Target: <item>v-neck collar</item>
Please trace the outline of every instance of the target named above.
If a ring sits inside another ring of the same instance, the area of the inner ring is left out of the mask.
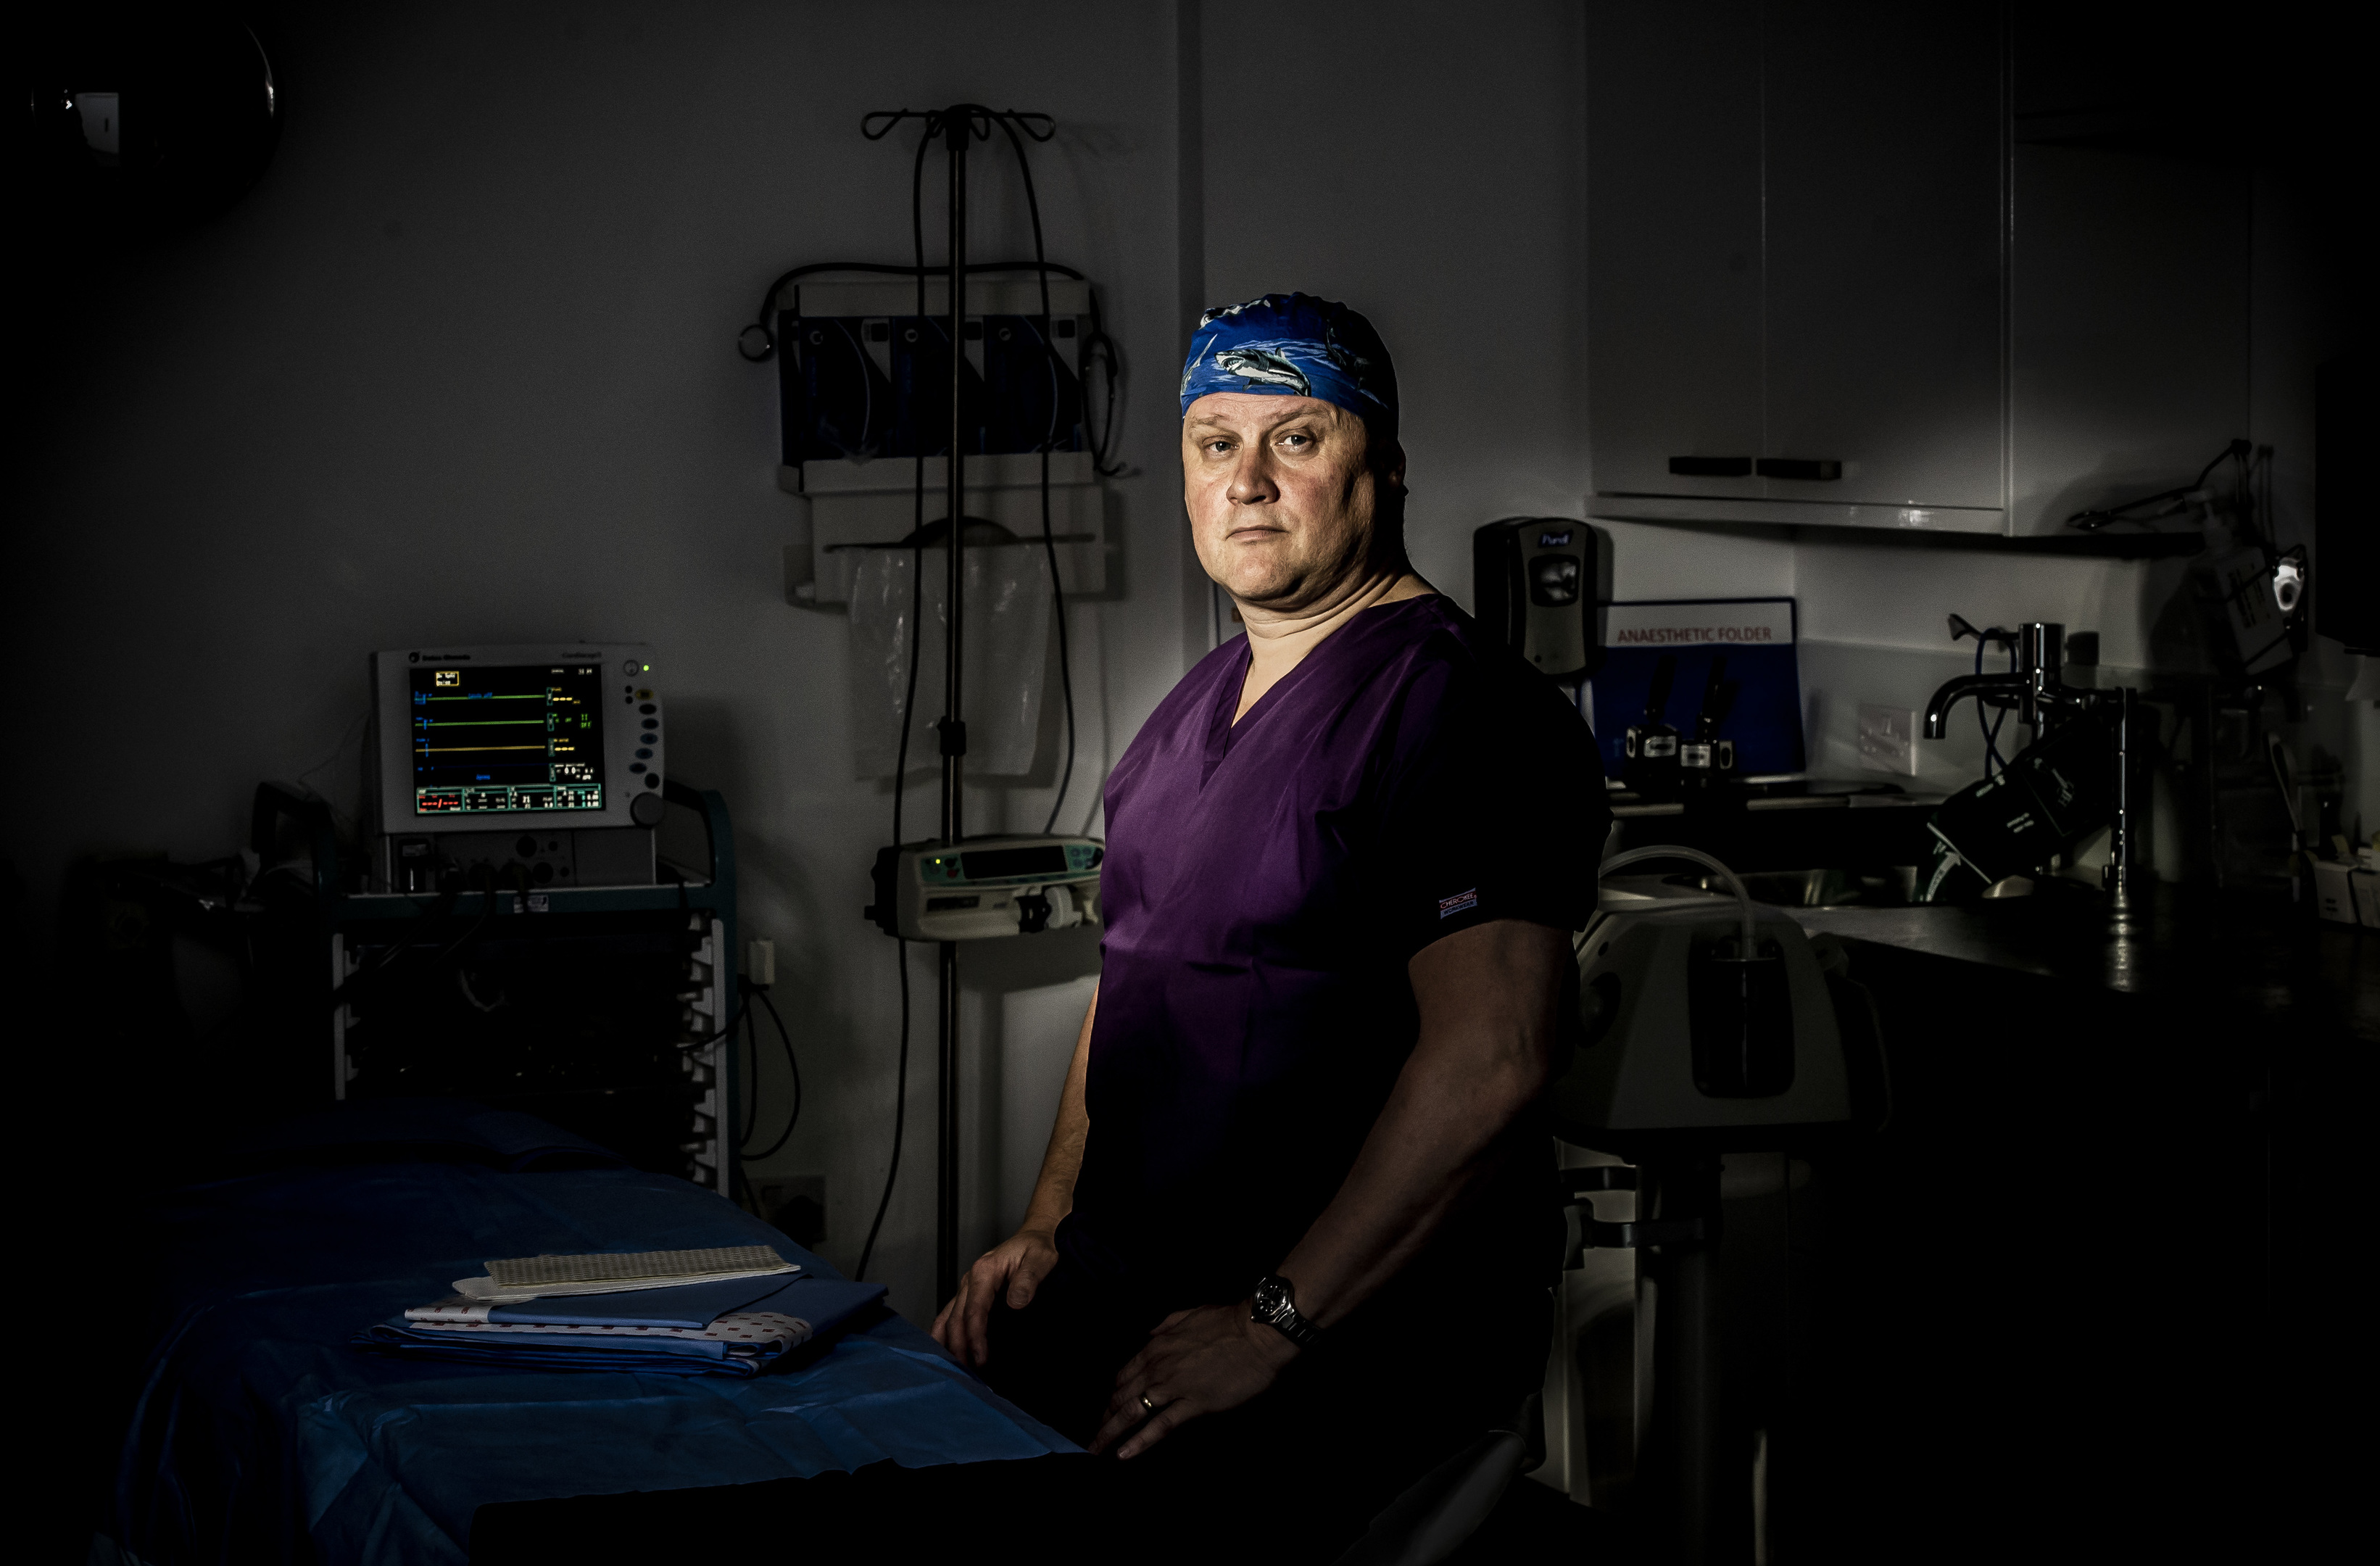
[[[1324,639],[1233,721],[1233,715],[1253,659],[1252,644],[1243,636],[1243,648],[1215,693],[1203,755],[1200,785],[1202,790],[1232,749],[1239,736],[1249,731],[1285,692],[1298,687],[1312,669],[1335,649],[1340,657],[1371,638],[1371,635],[1387,626],[1393,616],[1383,613],[1413,604],[1439,601],[1442,594],[1426,593],[1366,609]]]

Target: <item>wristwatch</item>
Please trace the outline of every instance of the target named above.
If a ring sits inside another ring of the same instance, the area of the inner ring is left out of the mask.
[[[1258,1281],[1254,1292],[1251,1318],[1272,1327],[1300,1348],[1310,1347],[1321,1335],[1321,1329],[1301,1315],[1292,1301],[1293,1286],[1287,1280],[1276,1275],[1269,1275]]]

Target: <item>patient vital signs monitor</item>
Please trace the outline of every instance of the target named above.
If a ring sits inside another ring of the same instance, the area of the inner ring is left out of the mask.
[[[417,649],[379,652],[373,656],[375,822],[382,847],[375,865],[391,892],[422,892],[482,864],[497,871],[516,867],[538,885],[651,884],[650,832],[662,814],[663,716],[650,648],[637,644],[581,644]]]
[[[435,665],[407,669],[407,722],[412,811],[416,816],[453,816],[534,810],[601,811],[604,806],[602,670],[594,662],[565,661],[552,665]]]

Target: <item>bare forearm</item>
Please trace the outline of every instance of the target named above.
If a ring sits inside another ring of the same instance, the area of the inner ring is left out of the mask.
[[[1493,1172],[1502,1135],[1537,1092],[1542,1074],[1519,1063],[1484,1074],[1461,1059],[1425,1058],[1418,1048],[1338,1195],[1281,1266],[1281,1273],[1293,1281],[1300,1311],[1324,1327],[1347,1315],[1393,1278],[1437,1237],[1468,1197]]]
[[[1051,1231],[1073,1208],[1073,1196],[1087,1143],[1088,1123],[1086,1098],[1088,1049],[1097,1010],[1097,988],[1080,1030],[1048,1147],[1022,1227],[1026,1230]]]
[[[1380,1289],[1436,1239],[1499,1166],[1512,1125],[1543,1089],[1550,1068],[1555,1004],[1570,948],[1563,933],[1536,926],[1484,927],[1425,952],[1414,964],[1415,988],[1424,1014],[1421,1038],[1338,1194],[1281,1265],[1301,1312],[1323,1327],[1342,1318]]]

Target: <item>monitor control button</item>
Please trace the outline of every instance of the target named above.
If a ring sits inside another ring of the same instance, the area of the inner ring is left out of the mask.
[[[658,720],[649,718],[643,721],[643,728],[649,731],[659,729]]]
[[[643,773],[646,770],[645,764],[641,761],[631,763],[629,770],[631,773]]]
[[[639,748],[634,753],[638,759],[650,759],[652,754],[650,748]]]
[[[656,705],[648,700],[640,704],[639,710],[646,714],[653,714],[657,710]]]
[[[537,851],[537,840],[533,835],[524,834],[516,840],[515,846],[517,856],[526,859],[533,857]]]
[[[645,780],[645,787],[650,790],[659,789],[662,783],[661,775],[656,771]]]

